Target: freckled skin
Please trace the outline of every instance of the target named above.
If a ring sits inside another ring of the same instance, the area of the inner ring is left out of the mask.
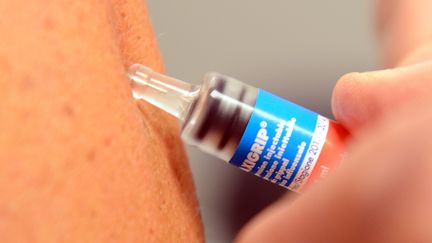
[[[193,185],[183,148],[179,139],[179,124],[170,116],[147,104],[140,104],[141,111],[131,97],[129,84],[125,74],[126,67],[133,63],[142,63],[162,72],[163,67],[143,2],[139,0],[103,1],[99,0],[74,1],[68,0],[35,1],[13,0],[0,0],[0,150],[0,242],[201,242],[203,233]]]

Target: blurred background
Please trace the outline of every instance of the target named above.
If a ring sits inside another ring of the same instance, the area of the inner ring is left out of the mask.
[[[147,0],[154,27],[169,75],[196,84],[200,83],[204,73],[210,71],[217,71],[237,78],[252,85],[265,89],[318,112],[331,117],[330,103],[332,88],[339,77],[347,72],[372,70],[376,68],[377,55],[373,33],[373,1],[337,0],[318,1],[268,0],[217,0]],[[207,242],[230,242],[243,224],[254,215],[279,197],[285,190],[247,174],[228,164],[205,154],[191,147],[187,147],[201,208],[206,234]]]

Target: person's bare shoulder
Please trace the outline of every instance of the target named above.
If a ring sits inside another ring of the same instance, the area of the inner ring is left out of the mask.
[[[150,106],[145,106],[143,116],[130,96],[130,87],[125,75],[125,67],[134,62],[141,62],[161,71],[162,65],[145,9],[141,1],[97,1],[18,1],[0,0],[0,88],[0,242],[7,242],[175,242],[198,242],[203,240],[201,222],[192,181],[184,152],[178,137],[178,126],[174,119]]]

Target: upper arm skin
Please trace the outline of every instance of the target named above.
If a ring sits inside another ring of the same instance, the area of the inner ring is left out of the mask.
[[[125,74],[125,67],[132,63],[141,62],[161,72],[162,64],[143,2],[139,0],[104,1],[98,0],[75,1],[71,0],[32,1],[18,0],[0,0],[0,225],[0,242],[202,242],[202,229],[193,186],[184,151],[178,137],[179,127],[174,119],[147,104],[142,115],[131,97],[129,84]]]

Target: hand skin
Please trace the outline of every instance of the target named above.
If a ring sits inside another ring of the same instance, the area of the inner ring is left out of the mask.
[[[378,3],[378,29],[383,48],[383,64],[394,68],[375,72],[346,74],[335,87],[333,95],[333,110],[338,121],[344,124],[353,134],[353,138],[349,145],[348,155],[341,166],[335,173],[300,196],[283,198],[257,216],[242,230],[237,238],[238,243],[261,242],[273,242],[309,243],[324,242],[332,243],[353,242],[400,243],[409,242],[432,242],[432,186],[432,128],[432,16],[429,12],[432,7],[432,0],[383,0]]]
[[[0,0],[0,219],[0,242],[203,242],[203,232],[192,180],[183,148],[179,140],[179,127],[174,118],[148,105],[142,104],[143,115],[132,98],[125,70],[131,63],[143,63],[159,71],[164,70],[143,0],[89,0],[83,1],[61,0],[42,1]]]

